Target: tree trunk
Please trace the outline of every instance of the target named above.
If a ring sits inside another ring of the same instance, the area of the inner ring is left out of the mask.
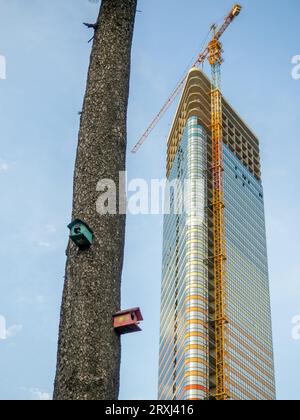
[[[73,219],[79,218],[86,222],[94,232],[94,243],[88,251],[80,251],[72,241],[68,245],[65,282],[62,305],[59,336],[57,368],[54,393],[54,400],[114,400],[118,399],[121,350],[120,339],[113,329],[112,315],[120,309],[120,296],[125,234],[125,215],[99,215],[96,210],[96,203],[99,194],[96,190],[97,182],[102,179],[111,179],[119,188],[119,171],[125,171],[127,111],[129,88],[131,49],[137,0],[102,0],[92,51],[86,91],[80,128],[74,179]]]

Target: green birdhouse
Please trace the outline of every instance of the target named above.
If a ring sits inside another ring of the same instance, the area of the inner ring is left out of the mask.
[[[70,230],[70,239],[77,245],[80,250],[86,250],[90,248],[93,242],[93,232],[86,223],[79,219],[75,219],[72,223],[67,226]]]

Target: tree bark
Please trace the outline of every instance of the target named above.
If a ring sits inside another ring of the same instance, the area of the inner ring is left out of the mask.
[[[125,235],[125,216],[120,214],[101,216],[96,212],[96,204],[99,194],[96,190],[97,182],[102,179],[109,179],[114,181],[117,187],[124,188],[119,183],[119,171],[125,171],[127,118],[132,40],[136,12],[137,0],[102,0],[92,51],[86,91],[80,127],[74,178],[73,209],[72,217],[81,219],[87,223],[94,232],[94,243],[88,251],[81,251],[70,241],[68,247],[64,290],[62,304],[59,336],[57,368],[54,393],[54,400],[114,400],[118,399],[121,351],[120,338],[113,328],[112,317],[120,308],[120,295]]]

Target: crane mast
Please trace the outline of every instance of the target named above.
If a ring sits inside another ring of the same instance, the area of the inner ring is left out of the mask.
[[[225,339],[226,317],[225,311],[226,297],[226,268],[225,225],[224,220],[225,204],[223,180],[223,129],[222,110],[221,79],[222,47],[220,41],[215,37],[211,42],[209,46],[209,60],[211,67],[212,76],[211,87],[211,130],[212,152],[212,181],[213,185],[212,200],[213,224],[213,253],[215,308],[215,341],[216,363],[216,398],[220,400],[225,400],[229,398],[227,371],[225,355],[226,337]]]
[[[212,200],[213,224],[213,259],[214,273],[215,325],[216,379],[216,400],[227,400],[229,397],[228,382],[228,370],[226,364],[226,312],[225,308],[226,302],[226,252],[224,215],[225,211],[225,203],[223,179],[223,127],[222,110],[221,79],[222,47],[217,38],[214,38],[209,45],[209,61],[211,65],[212,78],[211,87],[211,131],[212,153],[212,181],[213,185]]]
[[[223,63],[222,54],[222,45],[219,39],[236,16],[238,16],[241,10],[241,6],[235,5],[218,32],[214,26],[214,36],[208,46],[208,60],[211,67],[211,131],[212,153],[212,182],[213,186],[212,197],[213,227],[213,248],[214,284],[215,312],[215,348],[216,370],[216,400],[227,400],[230,398],[229,382],[229,370],[226,361],[226,326],[228,322],[226,315],[227,290],[226,273],[226,248],[225,215],[224,178],[223,155],[223,120],[222,105],[221,82],[221,64]]]

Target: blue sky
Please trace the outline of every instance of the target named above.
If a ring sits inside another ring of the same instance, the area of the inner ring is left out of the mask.
[[[87,0],[0,0],[0,54],[6,58],[8,78],[0,81],[0,110],[1,132],[0,148],[1,238],[0,246],[1,272],[0,315],[6,319],[7,340],[0,340],[0,399],[47,399],[52,392],[55,369],[58,325],[68,232],[66,227],[70,220],[72,193],[72,179],[79,123],[91,45],[87,43],[91,33],[82,26],[82,22],[94,22],[98,13],[99,3]],[[225,62],[223,66],[223,93],[261,139],[263,181],[264,179],[278,399],[300,399],[300,342],[292,339],[292,318],[300,313],[300,262],[299,255],[300,235],[299,216],[300,206],[298,176],[300,145],[300,80],[292,79],[292,56],[300,55],[299,34],[300,2],[295,0],[243,0],[243,13],[224,36]],[[167,97],[207,34],[209,26],[215,21],[220,22],[232,6],[233,0],[139,0],[137,19],[133,50],[128,143],[133,145]],[[157,387],[162,216],[128,216],[126,254],[123,281],[123,307],[141,306],[144,316],[143,333],[126,336],[123,340],[121,399],[156,399]],[[128,155],[129,178],[164,178],[166,139],[172,118],[173,106],[137,156]]]

